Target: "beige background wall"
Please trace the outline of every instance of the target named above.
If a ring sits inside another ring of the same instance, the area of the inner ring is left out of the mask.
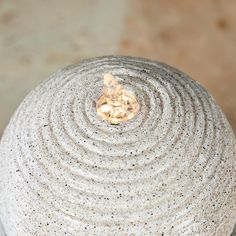
[[[205,86],[213,95],[226,114],[236,133],[236,16],[235,12],[236,6],[236,0],[173,0],[169,1],[163,0],[40,0],[0,0],[0,137],[10,117],[18,105],[27,93],[41,81],[59,68],[73,63],[77,63],[84,58],[110,54],[122,54],[149,58],[163,61],[184,71]]]

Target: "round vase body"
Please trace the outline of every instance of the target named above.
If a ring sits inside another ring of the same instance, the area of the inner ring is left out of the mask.
[[[70,66],[58,71],[35,89],[26,97],[13,116],[3,135],[0,146],[0,217],[7,236],[82,235],[150,235],[167,235],[182,236],[199,235],[203,236],[218,235],[230,235],[236,218],[236,187],[235,156],[236,148],[235,137],[225,117],[210,95],[196,82],[180,71],[161,63],[136,58],[111,56],[85,61],[77,65]],[[111,74],[118,77],[119,81],[127,90],[133,90],[141,107],[138,113],[132,120],[115,125],[99,118],[96,111],[96,102],[101,94],[104,74]]]

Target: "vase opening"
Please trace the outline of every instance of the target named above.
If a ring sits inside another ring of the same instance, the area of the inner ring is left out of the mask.
[[[139,110],[139,104],[134,93],[130,91],[124,89],[122,85],[118,83],[117,78],[110,74],[105,74],[104,77],[104,83],[105,87],[102,94],[99,98],[96,104],[96,109],[98,114],[102,119],[106,120],[112,124],[119,124],[119,123],[127,121],[135,117]]]

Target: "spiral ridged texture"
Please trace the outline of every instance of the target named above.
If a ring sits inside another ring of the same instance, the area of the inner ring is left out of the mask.
[[[0,216],[6,232],[8,236],[57,235],[103,235],[172,235],[177,236],[202,235],[230,235],[236,216],[236,189],[235,154],[236,148],[235,137],[225,117],[212,98],[200,85],[181,72],[164,64],[137,58],[109,56],[86,61],[60,70],[40,85],[26,97],[12,118],[1,140],[0,167]],[[136,117],[129,121],[116,125],[112,125],[98,117],[95,106],[103,87],[103,75],[108,73],[117,76],[124,87],[134,92],[140,105],[140,110]]]

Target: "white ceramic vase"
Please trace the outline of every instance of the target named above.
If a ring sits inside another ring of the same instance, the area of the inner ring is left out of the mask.
[[[7,236],[82,235],[141,235],[165,235],[184,236],[197,235],[206,236],[215,235],[223,236],[230,235],[236,218],[236,174],[235,170],[236,150],[235,136],[224,115],[209,94],[196,82],[183,73],[162,63],[137,58],[109,56],[86,61],[65,68],[57,72],[31,92],[24,100],[15,113],[5,131],[0,144],[0,216]],[[103,86],[102,76],[107,73],[118,76],[122,85],[134,92],[141,107],[135,118],[118,125],[112,125],[98,117],[95,104],[101,93]]]

